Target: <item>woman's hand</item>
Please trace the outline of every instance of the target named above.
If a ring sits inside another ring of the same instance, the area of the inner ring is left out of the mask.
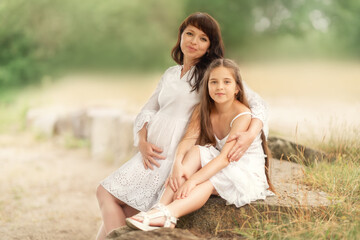
[[[156,158],[160,160],[165,160],[163,159],[167,158],[159,154],[160,153],[163,151],[158,147],[146,141],[139,141],[139,150],[142,156],[143,162],[143,164],[145,168],[146,169],[150,168],[152,170],[154,169],[152,165],[153,164],[158,167],[160,167],[160,164],[153,158]]]
[[[244,132],[240,132],[230,135],[227,141],[228,142],[235,140],[236,140],[236,143],[230,151],[228,155],[229,161],[231,161],[229,162],[241,160],[240,159],[247,150],[252,143],[254,141],[255,137],[253,134],[248,131]]]
[[[165,184],[165,188],[166,187],[169,185],[171,189],[175,192],[178,190],[182,183],[182,177],[186,177],[184,173],[183,165],[181,164],[175,164],[173,169]]]
[[[196,186],[195,182],[189,179],[182,185],[174,195],[173,200],[187,198],[190,193]]]

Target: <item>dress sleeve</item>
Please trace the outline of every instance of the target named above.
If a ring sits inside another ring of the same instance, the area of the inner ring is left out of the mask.
[[[142,108],[139,114],[136,116],[133,129],[134,141],[134,146],[137,147],[139,142],[139,138],[138,133],[143,127],[145,123],[149,123],[155,114],[160,108],[160,106],[158,100],[159,94],[162,88],[164,76],[163,75],[155,90],[152,95],[146,103]]]
[[[252,117],[261,120],[263,124],[263,130],[267,138],[268,134],[268,108],[266,103],[258,94],[248,87],[246,83],[243,81],[244,90],[252,113]]]

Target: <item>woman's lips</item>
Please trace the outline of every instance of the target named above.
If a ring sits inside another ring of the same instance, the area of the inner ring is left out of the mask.
[[[190,51],[194,51],[193,52],[198,50],[192,47],[189,46],[187,47]]]

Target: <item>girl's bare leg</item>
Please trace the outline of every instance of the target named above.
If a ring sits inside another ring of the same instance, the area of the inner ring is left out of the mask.
[[[203,183],[196,186],[191,192],[188,197],[181,199],[177,199],[168,205],[167,206],[168,210],[169,210],[171,215],[178,218],[185,215],[195,211],[201,208],[206,202],[214,191],[215,190],[213,186],[209,180]],[[165,221],[165,217],[158,217],[150,221],[149,225],[154,226],[163,226]],[[133,216],[132,218],[142,223],[142,217]],[[154,209],[148,213],[159,211],[160,210]],[[172,224],[172,228],[176,227]]]
[[[210,196],[214,191],[215,190],[212,184],[209,180],[206,181],[196,186],[191,192],[188,197],[181,199],[177,199],[168,205],[167,206],[168,210],[170,211],[171,215],[178,218],[195,211],[199,209],[206,203]]]
[[[192,212],[202,207],[206,202],[209,198],[211,194],[215,194],[216,192],[213,186],[209,180],[195,187],[187,198],[181,199],[173,200],[174,193],[168,185],[160,201],[163,204],[167,206],[171,214],[177,218],[183,216]],[[183,165],[188,176],[191,176],[201,168],[200,156],[200,152],[198,146],[194,146],[186,155],[183,161]],[[165,219],[164,217],[153,219],[150,223],[150,225],[155,226],[163,226]],[[132,218],[138,221],[142,222],[142,217],[134,216]],[[148,212],[157,211],[159,211],[155,209]],[[185,182],[185,178],[182,178],[183,182]]]
[[[116,198],[100,185],[99,185],[97,189],[97,197],[102,216],[103,222],[98,234],[98,240],[104,239],[104,234],[105,236],[113,230],[125,225],[126,225],[125,220],[126,217],[130,217],[138,212],[137,210],[127,205],[121,201]]]
[[[185,171],[186,176],[191,176],[201,168],[200,156],[200,152],[198,147],[197,146],[193,146],[186,154],[182,163]],[[166,205],[170,204],[173,200],[174,192],[170,187],[171,186],[167,186],[159,202],[165,205]],[[180,184],[181,186],[185,181],[186,180],[183,176],[182,181]]]

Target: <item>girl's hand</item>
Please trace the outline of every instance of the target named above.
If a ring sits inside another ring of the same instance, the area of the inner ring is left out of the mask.
[[[164,160],[166,158],[158,153],[160,153],[163,151],[158,147],[146,141],[140,141],[139,144],[139,150],[142,156],[143,162],[143,164],[145,168],[146,169],[150,168],[152,170],[154,169],[152,165],[153,164],[158,167],[160,167],[160,164],[153,158],[156,158],[160,160]]]
[[[185,178],[187,177],[185,176],[182,164],[176,164],[173,169],[172,172],[168,178],[165,184],[165,186],[166,188],[168,184],[169,185],[171,189],[175,192],[178,190],[181,185],[181,181],[182,177],[186,177]]]
[[[228,155],[229,161],[231,161],[229,162],[241,160],[240,159],[247,150],[252,143],[255,138],[250,132],[246,131],[247,132],[240,132],[230,135],[227,141],[228,142],[232,142],[230,141],[236,140],[236,143],[230,151]]]
[[[178,190],[174,195],[173,200],[179,199],[183,199],[187,197],[190,193],[196,186],[195,182],[194,182],[191,180],[187,180]]]

